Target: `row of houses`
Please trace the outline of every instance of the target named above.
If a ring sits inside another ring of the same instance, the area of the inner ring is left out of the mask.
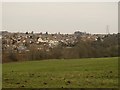
[[[39,33],[32,33],[34,32],[28,33],[29,32],[23,33],[13,33],[5,31],[3,32],[2,33],[2,50],[8,52],[13,50],[16,51],[20,52],[25,51],[29,51],[33,48],[37,50],[41,50],[44,49],[48,51],[49,51],[49,49],[53,48],[59,45],[64,45],[62,46],[70,47],[74,46],[77,42],[80,37],[82,39],[80,40],[86,41],[90,40],[91,41],[97,41],[98,35],[94,35],[83,33],[82,33],[78,31],[73,34],[59,34],[61,33],[56,34],[52,34],[44,33],[45,34]]]

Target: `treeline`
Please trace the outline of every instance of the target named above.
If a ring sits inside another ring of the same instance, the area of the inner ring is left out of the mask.
[[[114,35],[107,35],[103,38],[98,38],[97,41],[82,41],[81,38],[78,38],[78,42],[74,45],[67,46],[63,44],[61,44],[54,48],[49,49],[49,51],[43,50],[37,50],[33,47],[29,49],[31,50],[29,52],[17,53],[13,51],[8,52],[10,53],[4,53],[3,51],[3,62],[14,61],[31,60],[36,60],[53,59],[70,59],[75,58],[73,59],[82,58],[91,58],[108,57],[116,57],[118,56],[118,52],[119,44],[120,44],[118,40],[119,39],[118,34],[116,36],[116,34]]]

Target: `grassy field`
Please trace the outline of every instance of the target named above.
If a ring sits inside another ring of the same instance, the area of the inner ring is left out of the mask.
[[[90,59],[76,59],[58,60],[53,60],[35,61],[17,62],[11,63],[7,63],[3,64],[3,79],[2,84],[3,88],[117,88],[118,84],[118,58],[92,58]]]

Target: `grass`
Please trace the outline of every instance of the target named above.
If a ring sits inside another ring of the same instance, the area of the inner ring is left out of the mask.
[[[2,64],[0,62],[0,89],[2,89]]]
[[[82,59],[77,59],[59,60],[57,59],[53,60],[35,61],[17,62],[11,63],[7,63],[3,64],[3,74],[2,87],[5,88],[117,88],[118,86],[118,58],[114,57],[116,58],[100,58]]]

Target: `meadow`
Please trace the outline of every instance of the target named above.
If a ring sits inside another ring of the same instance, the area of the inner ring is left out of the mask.
[[[55,59],[51,60],[33,61],[16,62],[8,63],[4,63],[2,66],[3,73],[2,74],[2,87],[5,88],[117,88],[118,86],[118,58],[116,57],[112,58],[96,58],[78,59]]]

